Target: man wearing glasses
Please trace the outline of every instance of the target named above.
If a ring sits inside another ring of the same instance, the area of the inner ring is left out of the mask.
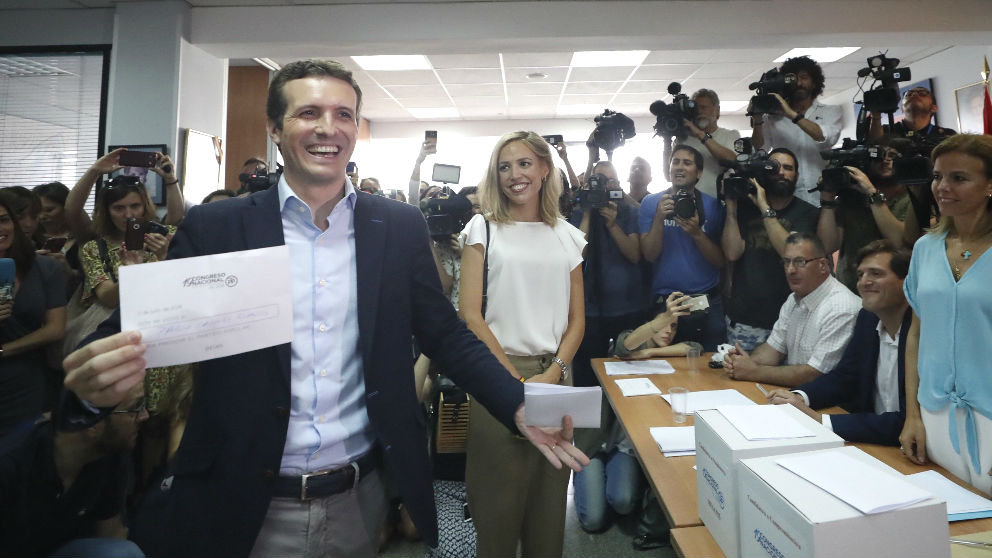
[[[903,120],[890,126],[882,124],[882,117],[880,113],[873,112],[869,133],[869,138],[876,139],[886,135],[909,138],[918,141],[924,142],[932,147],[941,140],[957,133],[954,130],[937,126],[935,122],[938,108],[931,92],[924,87],[915,87],[905,92],[903,96],[901,106],[904,116]],[[929,155],[929,151],[923,155]]]
[[[816,236],[805,233],[792,233],[787,239],[782,261],[787,281],[792,292],[781,309],[769,339],[749,354],[738,345],[728,353],[724,360],[724,366],[731,378],[794,387],[813,380],[833,369],[837,364],[850,339],[856,317],[861,307],[861,300],[830,274],[830,265],[823,245]]]
[[[83,430],[71,432],[56,431],[51,421],[44,421],[8,434],[0,451],[0,556],[99,556],[144,557],[137,545],[127,540],[127,531],[122,521],[123,504],[127,480],[127,456],[134,448],[140,426],[148,417],[142,385],[139,383],[105,419]]]

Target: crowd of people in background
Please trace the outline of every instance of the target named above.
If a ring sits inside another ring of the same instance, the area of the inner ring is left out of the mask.
[[[435,547],[438,539],[421,480],[420,447],[391,435],[373,398],[387,391],[416,439],[446,377],[465,383],[470,394],[466,456],[456,472],[474,527],[470,541],[434,550],[439,555],[522,556],[561,556],[570,465],[574,470],[576,512],[583,530],[601,532],[618,516],[639,513],[635,550],[666,545],[667,527],[621,425],[605,403],[601,428],[586,431],[538,434],[515,422],[521,382],[599,386],[591,361],[598,358],[644,359],[711,351],[730,379],[785,386],[768,393],[770,403],[793,405],[849,440],[898,445],[915,464],[932,460],[988,495],[992,489],[992,386],[982,374],[992,333],[992,300],[983,290],[992,272],[992,136],[957,134],[930,121],[938,109],[929,90],[913,87],[901,100],[906,119],[883,128],[880,114],[872,114],[866,165],[841,167],[846,186],[831,188],[820,153],[839,142],[841,110],[818,101],[825,79],[817,62],[802,56],[785,62],[781,70],[797,77],[789,92],[771,94],[777,106],[751,116],[752,144],[767,151],[768,173],[752,177],[735,165],[738,132],[719,127],[720,96],[705,88],[690,96],[698,111],[674,138],[663,138],[668,188],[652,189],[652,170],[645,158],[635,157],[624,189],[619,172],[590,135],[588,167],[576,175],[565,144],[525,131],[508,133],[497,141],[479,185],[453,189],[421,181],[421,166],[437,142],[424,140],[406,188],[388,189],[350,163],[362,94],[348,71],[331,62],[303,61],[284,68],[269,90],[269,132],[287,163],[274,172],[262,158],[249,158],[239,175],[240,188],[214,191],[188,214],[172,159],[156,152],[148,170],[161,177],[166,203],[157,207],[140,179],[121,172],[121,148],[98,158],[71,189],[59,183],[0,189],[0,257],[12,261],[10,284],[0,289],[0,554],[51,555],[57,551],[128,556],[185,549],[182,532],[166,545],[158,533],[182,482],[217,466],[183,438],[188,424],[201,447],[225,430],[205,431],[203,400],[224,407],[221,379],[244,361],[220,359],[201,375],[196,364],[140,371],[140,339],[117,330],[120,268],[202,253],[172,242],[187,218],[223,224],[255,204],[277,206],[284,216],[269,223],[295,251],[313,250],[294,272],[293,287],[309,289],[324,256],[316,246],[336,218],[350,226],[333,257],[346,267],[370,252],[359,221],[373,209],[396,226],[388,241],[410,249],[394,261],[393,281],[416,285],[409,307],[390,308],[410,324],[377,338],[394,360],[385,365],[359,338],[359,317],[342,317],[342,329],[356,345],[337,365],[364,378],[345,380],[340,395],[369,401],[349,409],[341,425],[362,424],[344,443],[344,468],[383,474],[394,515],[369,504],[365,491],[355,497],[371,539],[334,547],[371,555],[389,543],[384,517]],[[319,368],[320,355],[301,351],[293,341],[291,385],[275,408],[278,419],[267,455],[287,452],[266,467],[267,479],[306,478],[312,472],[291,454],[317,419],[289,399]],[[281,531],[299,503],[275,488],[271,501],[289,499],[289,508],[251,516],[242,550],[287,550]],[[930,162],[931,174],[907,183],[895,170],[896,161],[913,157]],[[481,354],[484,374],[470,381],[462,368]],[[299,224],[285,215],[287,205],[311,210]],[[831,417],[816,410],[843,404],[850,414]],[[389,368],[389,389],[368,370]],[[215,549],[192,536],[189,549]],[[244,458],[251,440],[229,450]],[[338,145],[341,152],[313,150],[323,144]],[[94,212],[83,210],[96,186]],[[124,539],[137,522],[136,544]],[[369,308],[359,296],[352,313]]]

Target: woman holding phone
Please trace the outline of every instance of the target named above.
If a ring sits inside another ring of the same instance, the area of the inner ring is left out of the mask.
[[[465,228],[466,242],[462,255],[459,311],[471,330],[488,346],[496,358],[520,381],[570,384],[569,368],[584,332],[584,303],[581,265],[585,236],[561,217],[557,205],[562,186],[546,141],[532,132],[516,132],[503,136],[496,144],[480,192],[483,214],[474,216]],[[561,556],[569,470],[556,470],[521,437],[512,434],[478,405],[470,406],[466,477],[469,505],[478,535],[478,557],[514,556],[520,542],[523,556]]]
[[[11,259],[15,271],[9,276],[0,278],[0,437],[20,423],[36,418],[43,410],[45,402],[45,378],[48,371],[44,348],[63,337],[66,322],[64,280],[59,264],[47,256],[36,255],[29,240],[20,229],[9,195],[0,190],[0,258],[9,259],[0,268],[9,270]]]

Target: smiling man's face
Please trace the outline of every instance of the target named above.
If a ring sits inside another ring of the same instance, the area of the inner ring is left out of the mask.
[[[358,131],[357,118],[357,96],[353,87],[345,81],[329,77],[307,77],[287,82],[282,90],[286,101],[286,110],[280,127],[273,122],[268,122],[268,132],[271,138],[279,147],[285,162],[285,175],[288,183],[295,186],[332,186],[343,184],[347,164],[353,152]]]

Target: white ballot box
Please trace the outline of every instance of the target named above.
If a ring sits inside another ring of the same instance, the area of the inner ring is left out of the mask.
[[[738,466],[740,525],[740,548],[743,556],[817,557],[934,557],[950,555],[949,534],[945,502],[913,485],[895,470],[856,447],[850,446],[835,449],[741,460]]]
[[[844,440],[791,405],[754,405],[748,406],[720,407],[716,409],[696,411],[695,420],[697,481],[697,498],[700,517],[727,557],[740,556],[739,535],[737,462],[741,459],[839,447],[843,446]]]

